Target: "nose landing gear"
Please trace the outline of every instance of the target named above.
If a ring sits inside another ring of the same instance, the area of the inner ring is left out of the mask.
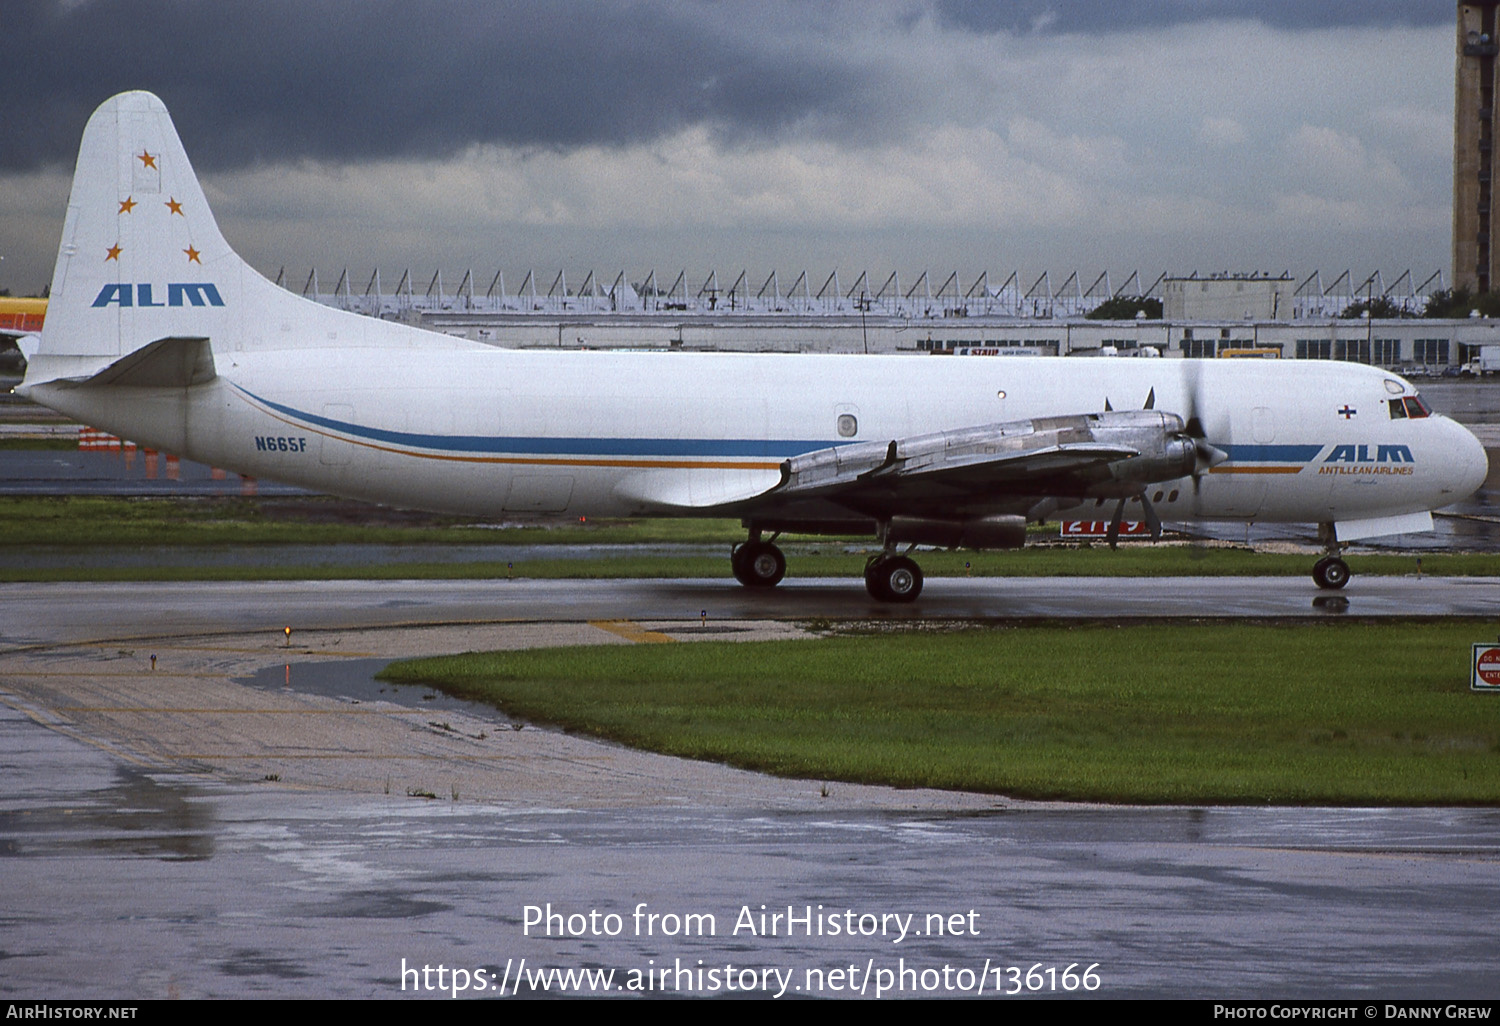
[[[1342,589],[1349,581],[1351,573],[1346,562],[1337,556],[1330,555],[1318,560],[1312,571],[1312,575],[1319,588],[1333,590]]]
[[[1333,523],[1319,523],[1319,541],[1323,543],[1328,554],[1316,562],[1312,571],[1313,579],[1319,588],[1329,590],[1343,589],[1352,575],[1347,563],[1339,556],[1345,546],[1337,541]]]

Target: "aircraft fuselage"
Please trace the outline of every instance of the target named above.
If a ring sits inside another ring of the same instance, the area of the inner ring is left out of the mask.
[[[1158,507],[1164,517],[1306,522],[1352,520],[1432,509],[1463,497],[1476,472],[1473,436],[1444,417],[1391,417],[1390,406],[1416,394],[1408,382],[1380,370],[1351,364],[1109,359],[565,352],[450,349],[434,335],[438,349],[318,348],[243,352],[219,357],[219,376],[208,385],[166,389],[75,390],[75,416],[153,447],[239,472],[382,502],[473,515],[514,512],[596,516],[683,513],[684,504],[653,500],[653,495],[734,496],[737,481],[774,480],[783,460],[816,449],[1105,408],[1194,411],[1206,438],[1230,457],[1199,477],[1158,482]],[[45,403],[67,410],[72,395],[45,387]],[[655,478],[680,480],[675,490],[630,485]],[[1019,502],[996,496],[996,511],[1014,511]]]

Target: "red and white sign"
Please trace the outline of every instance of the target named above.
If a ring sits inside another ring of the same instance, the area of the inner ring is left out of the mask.
[[[1108,534],[1110,521],[1062,521],[1060,531],[1061,537],[1078,538],[1105,538]],[[1150,537],[1150,526],[1143,521],[1123,521],[1120,526],[1120,537]]]
[[[1473,674],[1471,680],[1471,690],[1480,691],[1494,690],[1500,692],[1500,645],[1488,643],[1475,643],[1473,647]]]

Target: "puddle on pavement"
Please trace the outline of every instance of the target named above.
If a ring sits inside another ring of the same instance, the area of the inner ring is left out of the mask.
[[[158,778],[131,766],[118,768],[114,785],[89,793],[65,805],[47,805],[0,812],[0,857],[33,857],[69,852],[83,852],[126,857],[153,858],[169,861],[198,861],[213,857],[215,821],[210,801],[203,801],[192,786]]]
[[[492,706],[453,698],[426,686],[398,684],[375,680],[375,675],[392,661],[384,659],[352,659],[326,662],[294,662],[266,667],[249,677],[239,679],[239,683],[268,692],[292,692],[356,702],[388,702],[412,709],[456,711],[482,719],[507,723],[503,713]]]

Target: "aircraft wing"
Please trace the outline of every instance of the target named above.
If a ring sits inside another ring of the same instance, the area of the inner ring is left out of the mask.
[[[799,455],[782,463],[782,481],[765,496],[787,500],[823,499],[874,517],[942,512],[947,516],[977,515],[1031,505],[1046,498],[1121,497],[1137,494],[1146,484],[1193,474],[1198,457],[1193,439],[1185,435],[1181,417],[1158,411],[1126,411],[1008,422],[879,442],[852,443]]]

